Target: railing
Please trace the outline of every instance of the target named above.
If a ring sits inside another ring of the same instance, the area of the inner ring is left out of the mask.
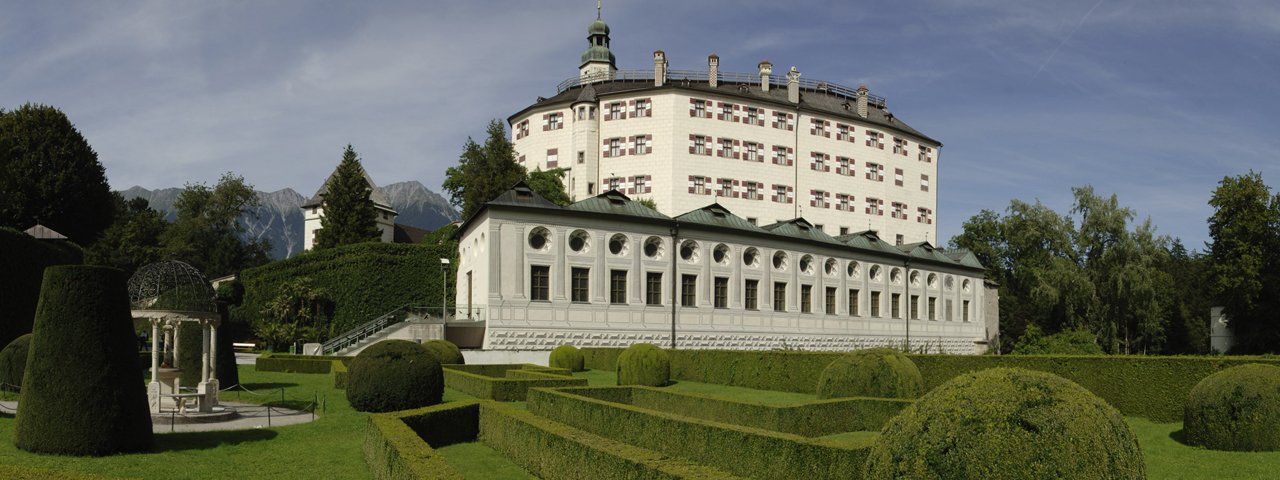
[[[618,70],[613,75],[601,74],[585,77],[573,77],[561,82],[557,85],[557,94],[562,93],[567,90],[588,83],[654,81],[655,70]],[[857,100],[857,90],[838,84],[822,80],[802,78],[797,82],[802,90],[824,93],[852,100]],[[666,82],[709,82],[709,70],[667,70]],[[733,72],[718,72],[717,79],[720,83],[749,85],[759,83],[761,77],[757,74]],[[871,94],[867,94],[868,105],[884,108],[886,104],[886,98]],[[768,80],[772,86],[783,88],[787,86],[786,76],[770,75]]]
[[[327,353],[336,352],[356,344],[365,339],[395,324],[408,320],[415,315],[425,319],[433,308],[428,306],[418,306],[407,304],[399,307],[357,327],[335,337],[323,343],[322,352]],[[438,306],[433,309],[438,312],[443,308]]]

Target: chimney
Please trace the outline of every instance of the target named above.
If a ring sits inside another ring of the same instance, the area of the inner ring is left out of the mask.
[[[667,62],[665,57],[665,53],[661,50],[656,50],[654,53],[654,77],[655,87],[660,87],[664,84],[667,74]]]
[[[856,100],[857,112],[860,117],[865,118],[868,116],[868,87],[864,84],[859,86],[856,92]]]
[[[798,71],[795,66],[792,66],[790,70],[787,74],[788,94],[788,100],[793,103],[799,103],[800,99],[799,79],[801,75]]]
[[[708,73],[709,85],[712,88],[716,88],[718,84],[718,68],[719,56],[713,53],[708,58],[709,75]]]
[[[768,60],[764,60],[758,65],[762,91],[767,92],[769,91],[771,83],[770,78],[772,71],[772,65]]]

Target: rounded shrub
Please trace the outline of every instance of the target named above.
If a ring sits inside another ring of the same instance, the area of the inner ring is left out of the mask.
[[[423,342],[422,346],[442,365],[449,364],[465,364],[464,358],[458,347],[453,343],[446,340],[438,339]]]
[[[1248,364],[1229,368],[1204,378],[1191,390],[1184,408],[1184,432],[1187,443],[1215,450],[1244,451],[1280,451],[1280,367],[1260,364]]]
[[[74,455],[104,455],[148,450],[152,444],[152,427],[142,369],[138,368],[137,349],[124,273],[114,268],[87,266],[55,266],[45,270],[19,403],[14,435],[16,447],[32,452]]]
[[[583,353],[576,347],[572,345],[566,344],[557,347],[551,351],[548,364],[550,367],[567,369],[573,372],[579,372],[585,370]]]
[[[383,340],[361,351],[350,364],[346,388],[347,397],[352,407],[359,411],[372,412],[398,411],[437,404],[441,401],[444,385],[441,363],[420,344],[405,340]]]
[[[855,351],[834,361],[825,368],[819,377],[817,395],[820,399],[847,397],[907,398],[918,398],[924,391],[922,376],[913,361],[901,352],[890,348],[875,348]]]
[[[619,355],[616,366],[617,385],[666,386],[670,381],[670,361],[667,353],[655,345],[644,343],[639,343],[630,346]]]
[[[0,351],[0,390],[9,391],[16,391],[21,385],[26,364],[29,347],[32,336],[31,334],[24,334],[11,342]]]
[[[1145,479],[1145,468],[1138,441],[1118,411],[1076,383],[1049,373],[1012,368],[998,368],[959,375],[931,391],[886,424],[864,463],[864,478],[995,479]]]

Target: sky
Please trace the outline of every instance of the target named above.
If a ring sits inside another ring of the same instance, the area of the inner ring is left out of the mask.
[[[1191,249],[1204,249],[1211,192],[1223,177],[1258,171],[1273,188],[1280,188],[1280,87],[1280,3],[1273,0],[1005,0],[861,2],[856,1],[605,1],[603,7],[619,69],[652,68],[652,51],[665,50],[672,69],[705,69],[707,54],[719,54],[722,72],[752,72],[764,58],[783,71],[794,64],[804,76],[853,87],[865,83],[897,117],[944,144],[938,161],[938,238],[950,239],[982,208],[1003,213],[1011,199],[1041,202],[1064,214],[1072,207],[1072,187],[1091,185],[1156,224],[1157,232],[1179,238]],[[214,183],[224,171],[235,172],[262,191],[292,187],[310,196],[341,158],[344,145],[352,143],[379,184],[416,180],[437,191],[468,135],[481,140],[488,120],[501,119],[554,92],[556,84],[575,75],[597,5],[589,1],[198,1],[40,2],[0,0],[0,109],[31,102],[53,105],[65,112],[97,151],[113,189],[174,187],[193,182]]]

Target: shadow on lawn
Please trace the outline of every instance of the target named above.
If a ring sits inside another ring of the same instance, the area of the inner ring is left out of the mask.
[[[1186,441],[1184,429],[1180,429],[1169,433],[1169,438],[1182,445],[1190,446]]]
[[[253,429],[249,430],[192,432],[160,434],[155,436],[155,453],[177,451],[211,449],[226,445],[234,445],[247,442],[270,440],[277,436],[277,432],[267,429]]]
[[[280,382],[265,382],[261,383],[247,383],[239,385],[251,391],[266,390],[277,390],[281,388],[296,387],[298,383]]]

